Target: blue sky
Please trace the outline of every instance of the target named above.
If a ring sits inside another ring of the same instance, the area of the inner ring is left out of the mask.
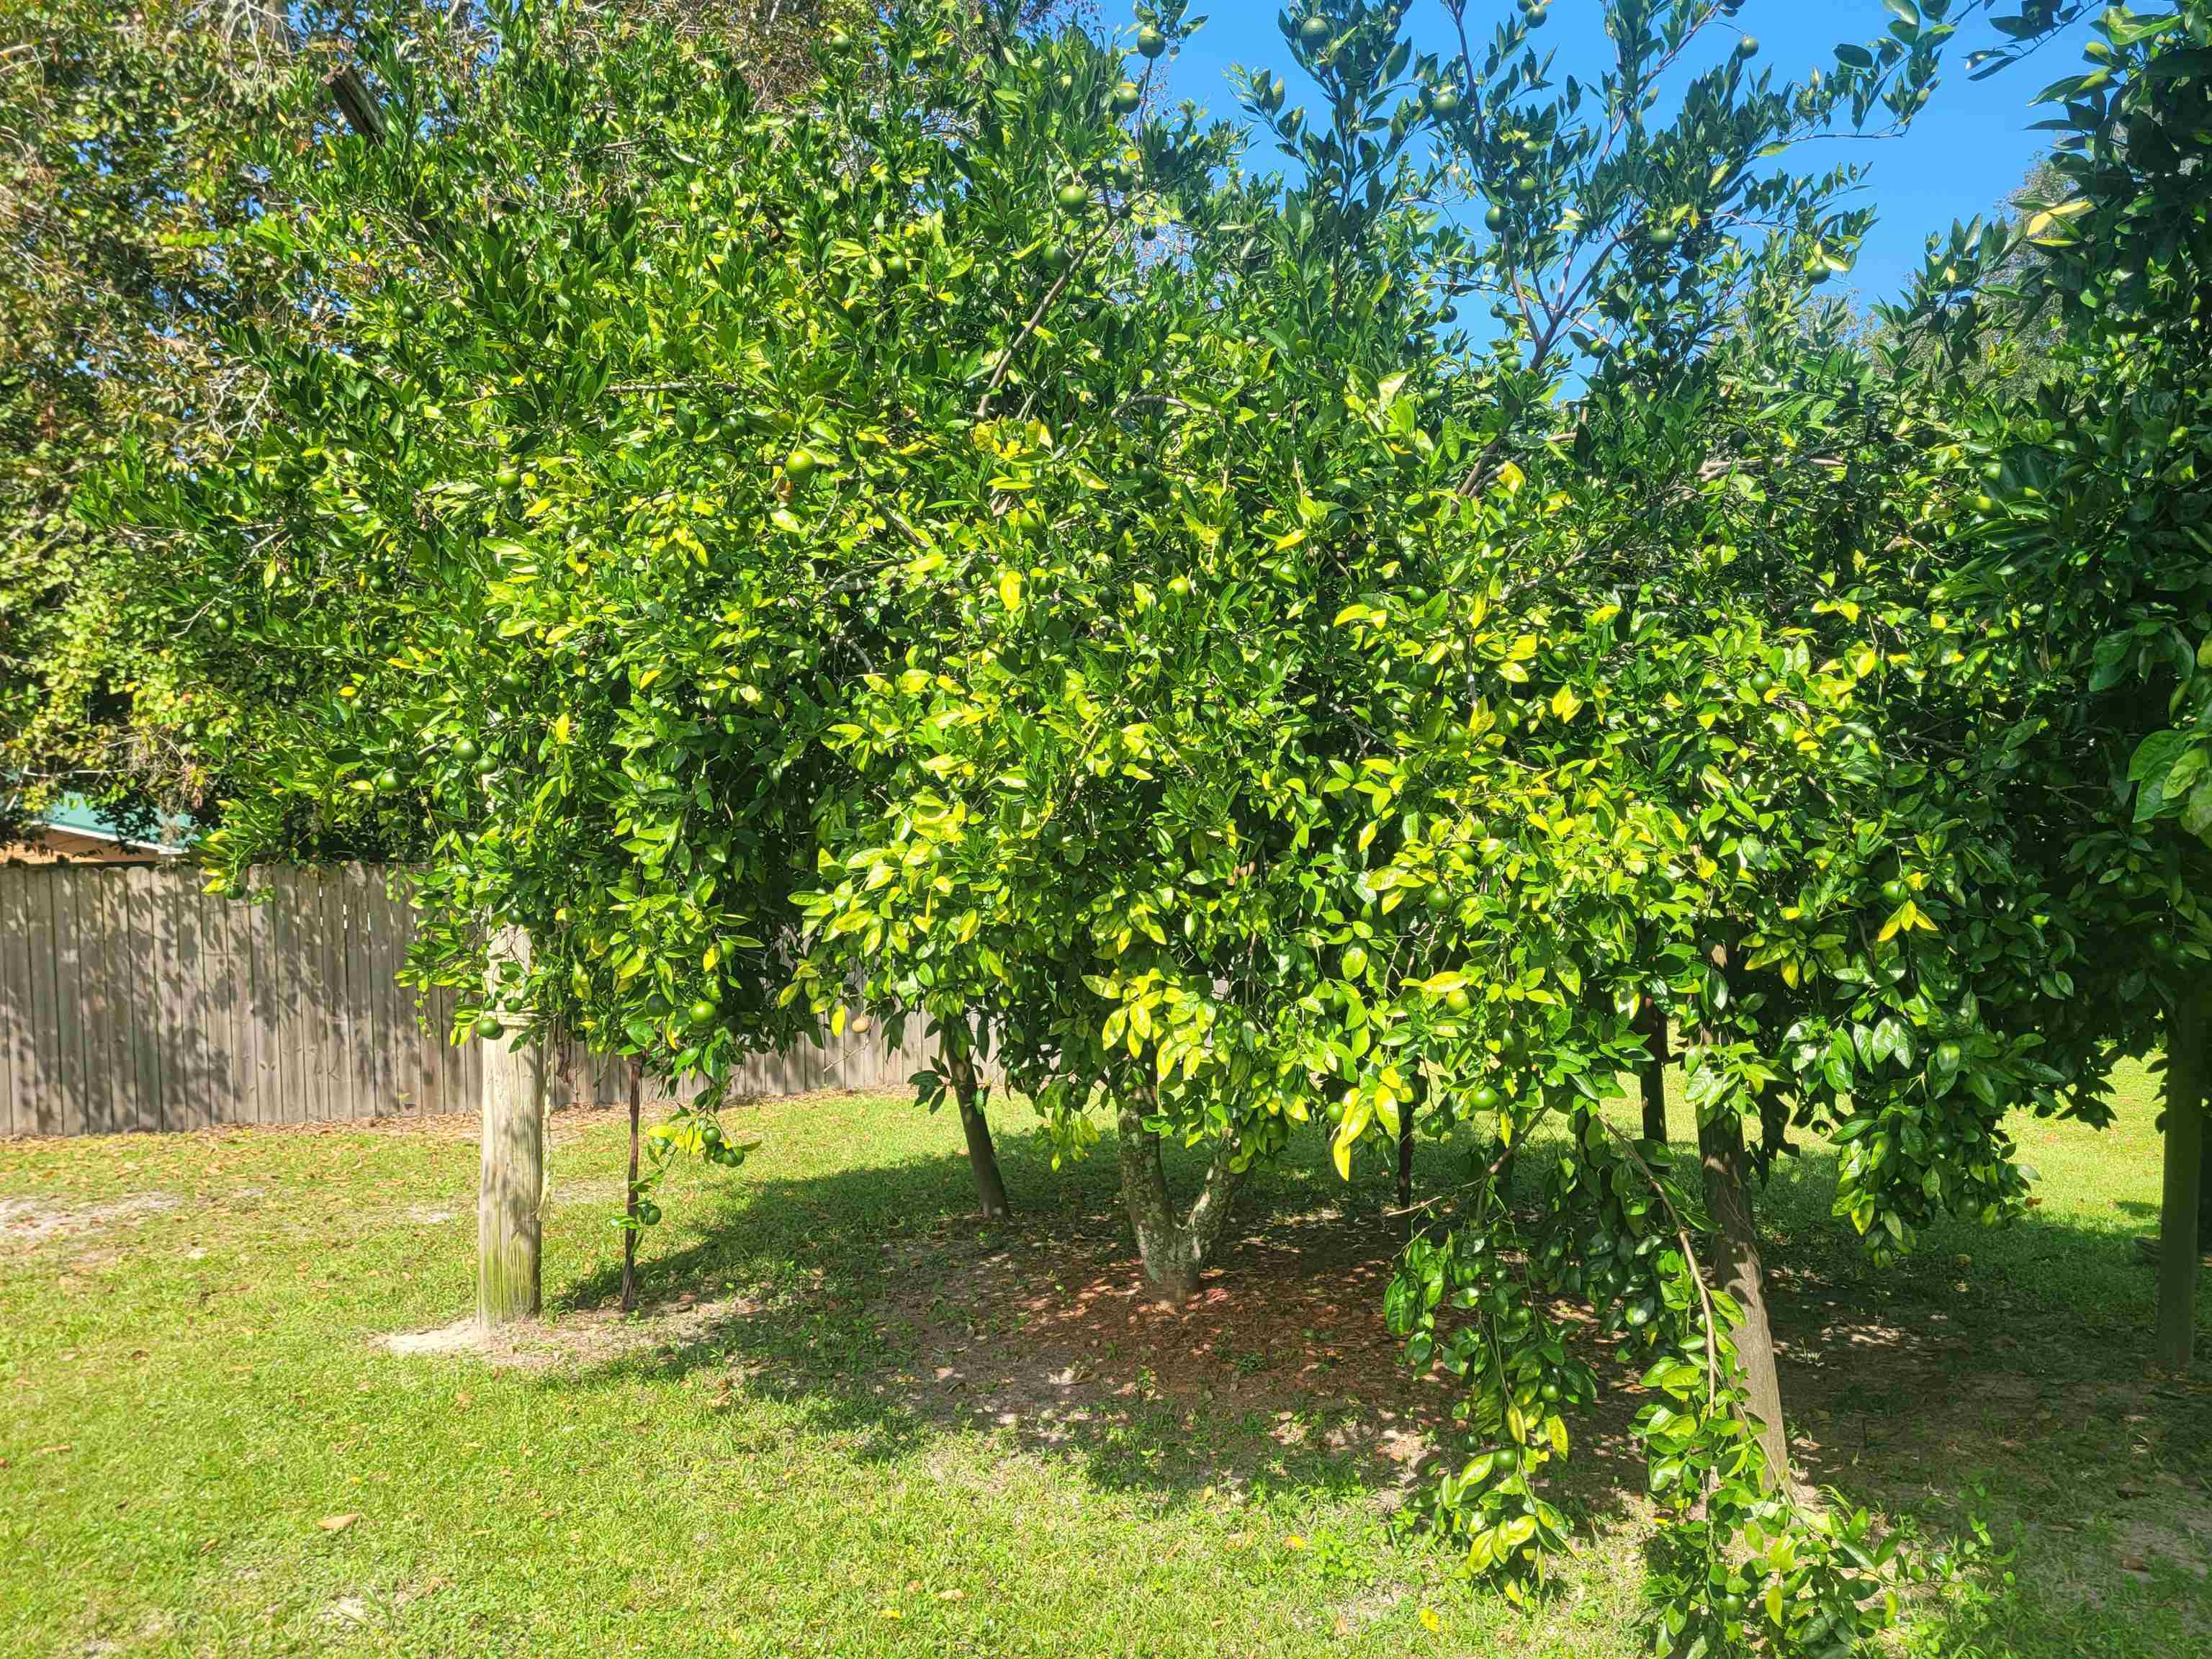
[[[1870,167],[1866,196],[1878,210],[1879,219],[1850,282],[1869,301],[1894,295],[1918,264],[1926,235],[2001,204],[2041,152],[2043,135],[2027,130],[2044,115],[2028,102],[2045,84],[2075,70],[2079,40],[2057,42],[2042,56],[1976,84],[1966,78],[1966,56],[2000,38],[1984,23],[1969,23],[1954,41],[1942,83],[1908,135],[1892,141],[1822,145],[1803,153],[1826,164],[1855,159]],[[1217,115],[1240,115],[1226,76],[1231,64],[1267,65],[1286,77],[1290,102],[1317,103],[1316,89],[1297,75],[1277,29],[1280,4],[1255,0],[1194,0],[1193,9],[1209,20],[1172,67],[1170,95],[1199,102]],[[1880,0],[1748,0],[1735,21],[1761,41],[1761,62],[1789,79],[1831,64],[1836,42],[1871,39],[1890,21]],[[1559,72],[1593,74],[1610,56],[1601,27],[1601,0],[1552,0],[1549,22],[1537,41],[1558,52]],[[1441,0],[1416,0],[1409,22],[1419,46],[1442,51],[1449,27]],[[1468,0],[1469,35],[1481,40],[1512,0]],[[1261,170],[1288,162],[1271,149],[1255,149],[1250,161]],[[1110,27],[1121,21],[1109,1],[1104,20]]]

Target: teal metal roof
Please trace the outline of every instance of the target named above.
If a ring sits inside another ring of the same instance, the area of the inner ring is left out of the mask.
[[[61,796],[40,820],[46,827],[129,846],[169,853],[180,852],[196,838],[198,826],[185,814],[165,815],[161,823],[161,840],[153,842],[125,836],[118,823],[81,795]]]

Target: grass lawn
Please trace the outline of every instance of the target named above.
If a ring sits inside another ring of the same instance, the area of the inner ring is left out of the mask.
[[[1589,1425],[1568,1492],[1584,1535],[1550,1600],[1529,1613],[1468,1585],[1397,1514],[1449,1396],[1402,1375],[1379,1323],[1389,1251],[1380,1163],[1342,1187],[1316,1136],[1248,1194],[1245,1240],[1182,1316],[1148,1305],[1115,1210],[1111,1147],[1056,1173],[1006,1109],[1000,1143],[1018,1221],[1001,1233],[975,1224],[957,1124],[891,1098],[825,1095],[747,1109],[760,1148],[734,1176],[686,1176],[644,1249],[646,1310],[629,1322],[612,1313],[623,1123],[611,1113],[564,1115],[556,1128],[545,1330],[497,1357],[390,1352],[382,1337],[446,1325],[471,1306],[475,1148],[469,1122],[0,1145],[0,1653],[1428,1655],[1622,1656],[1643,1651],[1641,1467],[1620,1431],[1636,1401],[1619,1390]],[[1818,1154],[1785,1165],[1765,1198],[1792,1425],[1811,1473],[1936,1540],[1984,1515],[2002,1559],[1912,1612],[1902,1654],[2167,1659],[2212,1651],[2212,1390],[2145,1382],[2152,1284],[2131,1240],[2154,1227],[2158,1146],[2144,1081],[2131,1073],[2113,1132],[2023,1125],[2044,1202],[2016,1228],[1948,1230],[1900,1273],[1875,1275],[1826,1211],[1832,1170]],[[1450,1153],[1426,1147],[1425,1172],[1442,1180]]]

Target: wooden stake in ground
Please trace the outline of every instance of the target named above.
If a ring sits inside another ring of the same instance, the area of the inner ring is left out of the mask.
[[[544,1051],[526,1026],[515,1025],[483,1042],[478,1223],[477,1322],[486,1328],[536,1317],[539,1311],[546,1078]],[[501,927],[492,944],[490,978],[495,986],[504,961],[529,966],[530,941],[524,929]]]
[[[2156,1363],[2171,1375],[2183,1375],[2191,1368],[2195,1332],[2195,1309],[2200,1267],[2198,1233],[2202,1194],[2208,1015],[2212,1015],[2212,992],[2191,992],[2169,1010],[2165,1112],[2164,1181],[2157,1280],[2157,1310],[2154,1352]]]
[[[640,1125],[641,1102],[641,1065],[635,1057],[629,1062],[629,1139],[620,1307],[624,1314],[634,1310],[635,1304],[635,1259],[639,1225]]]

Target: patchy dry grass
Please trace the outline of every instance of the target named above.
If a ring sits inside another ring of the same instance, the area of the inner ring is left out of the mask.
[[[615,1313],[621,1114],[567,1114],[557,1123],[544,1327],[485,1354],[452,1337],[394,1353],[394,1334],[439,1333],[469,1306],[474,1152],[470,1121],[0,1146],[0,1651],[29,1653],[1515,1655],[1605,1659],[1641,1651],[1639,1465],[1624,1432],[1635,1401],[1617,1389],[1589,1425],[1570,1486],[1585,1540],[1551,1601],[1530,1613],[1458,1581],[1401,1514],[1416,1462],[1449,1431],[1447,1392],[1405,1375],[1379,1323],[1379,1288],[1394,1249],[1379,1169],[1342,1188],[1314,1140],[1250,1193],[1246,1237],[1189,1311],[1166,1313],[1144,1295],[1113,1200],[1111,1154],[1056,1172],[1006,1111],[1000,1138],[1018,1221],[995,1231],[975,1224],[957,1128],[896,1100],[824,1095],[747,1109],[763,1146],[736,1177],[690,1182],[644,1250],[645,1311]],[[1875,1274],[1826,1212],[1826,1160],[1797,1159],[1778,1174],[1765,1206],[1798,1453],[1818,1477],[1939,1539],[1983,1513],[2014,1564],[1917,1611],[1899,1646],[1915,1656],[2158,1658],[2212,1650],[2212,1393],[2145,1382],[2150,1281],[2131,1249],[2157,1199],[2156,1139],[2138,1079],[2113,1133],[2027,1126],[2046,1202],[2019,1228],[1948,1231],[1901,1273]],[[1423,1176],[1442,1180],[1451,1152],[1432,1147]]]

